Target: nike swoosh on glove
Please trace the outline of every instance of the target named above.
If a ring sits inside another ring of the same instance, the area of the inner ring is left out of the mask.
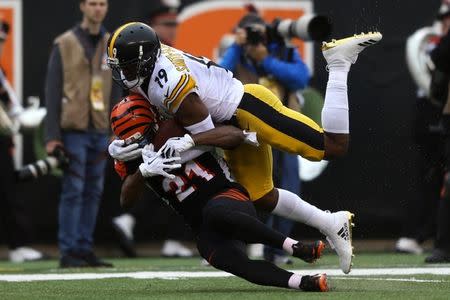
[[[128,161],[136,159],[140,157],[142,152],[142,148],[139,148],[139,144],[135,143],[125,146],[125,141],[123,140],[119,140],[115,139],[110,145],[109,144],[108,151],[111,157],[119,161]]]
[[[159,152],[155,152],[153,144],[148,144],[150,145],[145,146],[142,152],[142,157],[144,162],[139,166],[140,171],[143,177],[151,177],[160,175],[171,179],[175,178],[175,175],[167,173],[182,166],[178,163],[181,159],[180,157],[176,157],[166,158],[162,157]]]
[[[180,153],[184,152],[194,147],[196,145],[195,144],[192,138],[189,134],[186,134],[182,137],[175,137],[168,139],[161,149],[159,151],[162,155],[162,156],[167,158],[169,157],[180,156]]]

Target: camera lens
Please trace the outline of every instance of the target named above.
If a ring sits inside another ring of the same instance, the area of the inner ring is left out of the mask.
[[[287,19],[283,20],[278,24],[277,29],[278,33],[285,38],[292,38],[294,37],[302,39],[306,41],[312,40],[317,41],[321,41],[326,39],[331,33],[332,29],[332,25],[327,17],[323,16],[317,16],[312,14],[310,15],[305,15],[294,21]]]
[[[332,26],[327,17],[323,16],[316,16],[315,18],[311,19],[311,20],[308,26],[308,32],[312,40],[318,41],[322,41],[326,39],[331,33],[332,29]]]

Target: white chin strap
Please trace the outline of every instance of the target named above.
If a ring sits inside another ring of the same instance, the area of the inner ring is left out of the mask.
[[[129,88],[139,87],[142,83],[144,79],[144,78],[138,76],[136,79],[130,81],[126,79],[122,71],[120,71],[120,75],[122,80],[125,85]]]

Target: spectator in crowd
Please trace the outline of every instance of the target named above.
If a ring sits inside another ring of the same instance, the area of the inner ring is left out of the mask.
[[[102,24],[108,9],[108,0],[80,0],[79,3],[83,21],[56,38],[49,58],[45,90],[46,106],[48,111],[46,125],[46,151],[50,154],[58,148],[63,149],[70,162],[63,175],[61,196],[59,206],[59,228],[58,237],[60,256],[60,267],[111,267],[112,265],[98,258],[93,251],[93,234],[103,187],[109,127],[109,113],[113,100],[119,100],[121,89],[112,83],[112,74],[106,64],[106,46],[109,35]]]
[[[11,128],[12,122],[10,118],[14,119],[22,110],[22,106],[19,104],[14,91],[11,87],[1,67],[0,68],[0,108],[2,115],[0,118],[0,165],[2,169],[0,173],[0,215],[2,226],[5,230],[7,237],[7,242],[9,249],[9,259],[13,262],[19,262],[40,260],[44,257],[42,253],[34,249],[27,246],[30,241],[30,236],[28,229],[30,226],[28,216],[24,215],[23,203],[19,199],[15,197],[15,188],[14,163],[13,158],[14,148],[12,136],[14,129]],[[9,30],[9,24],[0,19],[0,59],[2,56],[3,49]]]
[[[435,66],[435,70],[433,71],[430,92],[430,97],[435,101],[443,105],[441,120],[443,130],[444,142],[444,160],[445,172],[437,216],[437,225],[435,242],[433,251],[425,260],[426,263],[445,263],[450,262],[450,96],[449,92],[450,76],[450,33],[447,26],[447,32],[435,49],[431,53],[431,58]],[[449,4],[444,3],[443,6],[447,6],[447,15],[450,14]]]
[[[417,254],[423,253],[422,243],[433,236],[435,232],[436,218],[442,184],[445,172],[444,149],[444,137],[441,124],[442,108],[437,102],[430,101],[428,88],[418,85],[414,127],[413,135],[418,149],[418,165],[420,173],[417,196],[406,201],[402,225],[402,236],[397,240],[395,248],[399,252]],[[435,26],[418,29],[409,39],[407,49],[409,57],[415,57],[414,61],[408,62],[413,76],[419,84],[422,73],[418,74],[411,64],[420,69],[419,57],[413,55],[417,48],[422,49],[429,55],[439,42],[440,38]],[[450,27],[450,7],[449,3],[442,3],[436,20],[440,22],[442,36],[446,35]],[[420,43],[412,44],[417,41],[422,37],[426,39]]]
[[[163,0],[153,2],[151,11],[147,14],[145,22],[149,24],[157,33],[162,43],[173,47],[175,41],[178,23],[177,18],[179,10],[179,1]],[[172,257],[180,256],[183,257],[189,257],[193,255],[192,251],[187,247],[183,245],[179,238],[185,235],[185,228],[183,225],[183,219],[165,206],[160,205],[151,210],[160,215],[166,215],[168,227],[167,235],[168,239],[164,241],[161,251],[161,256]],[[122,249],[127,256],[135,256],[133,230],[140,212],[145,211],[149,211],[149,209],[141,209],[141,205],[150,205],[154,206],[155,202],[146,201],[142,201],[135,207],[125,213],[113,218],[113,227],[118,234]],[[160,204],[157,201],[156,205]],[[146,193],[150,193],[148,190]]]
[[[296,47],[291,46],[283,40],[273,40],[265,33],[265,22],[258,14],[254,7],[250,6],[249,11],[238,23],[235,34],[235,41],[229,48],[225,50],[219,62],[220,65],[232,71],[236,77],[244,83],[259,83],[267,87],[281,99],[284,105],[296,110],[300,107],[296,92],[306,87],[310,77],[308,69],[302,60]],[[300,184],[297,155],[273,149],[273,167],[274,181],[276,186],[290,191],[296,194],[300,194]],[[273,227],[284,234],[290,235],[294,222],[278,216],[270,215],[267,221]],[[291,262],[283,251],[266,246],[264,250],[264,256],[267,260],[279,264]]]

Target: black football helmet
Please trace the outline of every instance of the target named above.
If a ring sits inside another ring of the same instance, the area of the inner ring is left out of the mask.
[[[126,89],[130,89],[139,86],[145,78],[151,75],[154,69],[155,63],[161,52],[161,46],[159,38],[153,29],[149,26],[140,22],[131,22],[121,26],[113,32],[108,41],[107,48],[107,60],[108,66],[113,70],[113,79],[120,84]]]

